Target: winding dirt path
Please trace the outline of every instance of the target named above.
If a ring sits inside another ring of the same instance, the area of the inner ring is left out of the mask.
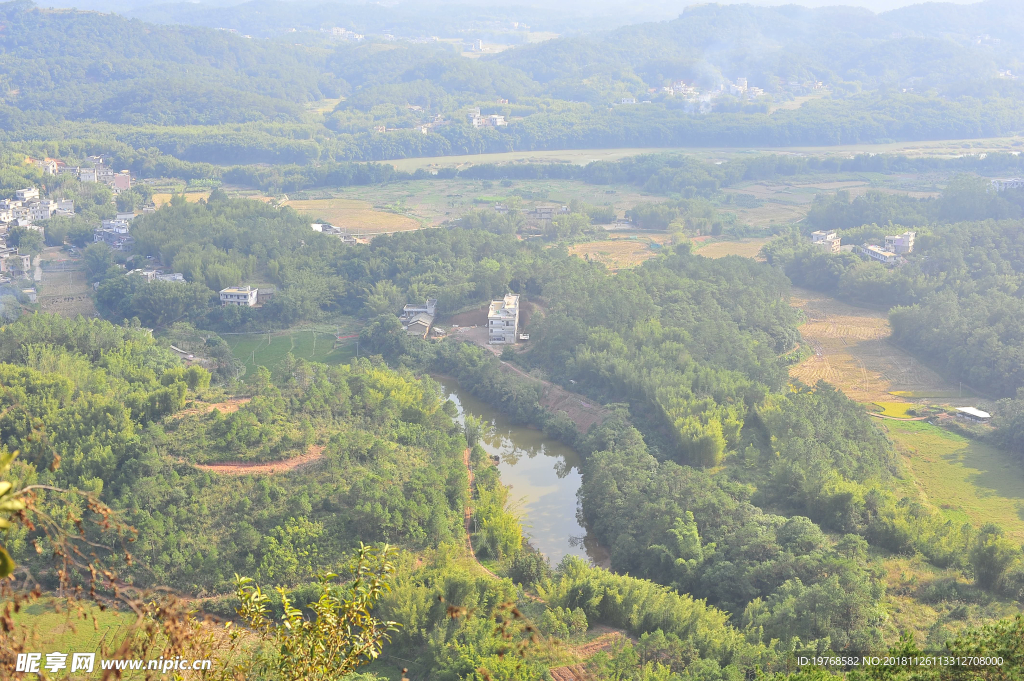
[[[307,454],[285,460],[261,463],[247,462],[224,462],[209,464],[193,464],[196,468],[221,474],[236,476],[258,474],[274,474],[287,472],[317,461],[322,458],[324,446],[310,445]]]

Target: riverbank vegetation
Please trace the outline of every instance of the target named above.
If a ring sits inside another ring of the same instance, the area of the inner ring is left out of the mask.
[[[567,440],[586,453],[580,512],[592,535],[610,549],[613,570],[648,578],[706,599],[773,638],[852,647],[878,645],[894,635],[888,628],[879,554],[919,554],[936,566],[962,573],[1013,599],[1019,594],[1024,560],[1018,547],[986,530],[955,522],[899,492],[902,469],[892,445],[859,406],[828,385],[790,387],[786,369],[796,339],[796,315],[785,302],[788,288],[778,269],[741,258],[704,259],[684,245],[613,278],[600,267],[550,251],[534,251],[533,277],[519,289],[544,300],[544,317],[531,323],[531,349],[513,356],[516,362],[603,404],[623,404],[623,415],[594,430]],[[527,378],[500,369],[499,361],[480,349],[449,341],[434,345],[408,338],[390,317],[380,317],[363,329],[363,343],[392,362],[432,368],[457,377],[470,391],[524,422],[547,425],[556,417],[538,406],[539,387]],[[987,552],[975,548],[996,540],[1010,559],[998,562],[996,579],[985,577]],[[390,239],[389,250],[411,236]],[[511,271],[504,274],[515,291],[517,284]],[[843,611],[829,612],[826,601]]]
[[[516,583],[550,595],[549,608],[530,615],[552,634],[598,623],[624,628],[669,660],[696,645],[698,658],[666,664],[666,673],[694,673],[693,659],[705,660],[712,680],[758,664],[771,668],[798,642],[824,649],[883,646],[898,634],[888,625],[883,556],[915,554],[988,593],[1018,599],[1024,559],[999,527],[956,523],[897,491],[901,468],[891,445],[856,404],[826,384],[791,385],[786,373],[796,344],[798,317],[787,304],[788,282],[777,267],[743,258],[704,259],[683,242],[635,269],[615,274],[554,248],[474,229],[433,230],[379,237],[368,246],[302,249],[307,227],[289,211],[212,197],[210,202],[169,208],[161,221],[140,222],[139,245],[161,253],[177,249],[167,218],[176,209],[201,244],[194,262],[204,278],[230,266],[262,277],[276,261],[283,293],[315,277],[356,294],[328,302],[368,319],[360,335],[361,347],[381,358],[331,367],[286,357],[272,372],[260,368],[231,403],[205,370],[182,367],[178,358],[141,329],[36,315],[5,327],[11,387],[32,386],[11,396],[51,433],[45,445],[19,434],[8,445],[23,450],[23,478],[93,490],[139,530],[134,567],[120,566],[140,584],[168,584],[205,596],[226,591],[233,571],[266,582],[300,586],[339,562],[355,541],[392,541],[417,552],[451,550],[462,538],[467,479],[461,455],[469,442],[428,380],[414,378],[410,370],[446,373],[520,422],[539,426],[585,453],[579,511],[594,537],[610,550],[614,575],[568,562],[553,570],[529,550],[492,467],[479,467],[474,508],[473,545],[511,579],[503,586],[467,574],[448,603],[494,614],[501,604],[519,598]],[[510,289],[544,303],[531,324],[532,348],[511,356],[523,373],[503,370],[497,356],[452,338],[436,344],[406,335],[394,314],[406,300],[437,296],[443,314],[479,303]],[[396,601],[404,621],[417,622],[417,653],[438,678],[489,663],[486,620],[423,618],[429,607]],[[586,433],[540,405],[541,389],[530,370],[608,407],[612,416]],[[120,427],[116,438],[99,424],[89,432],[110,454],[81,450],[63,417],[99,403],[99,390]],[[243,467],[311,455],[316,457],[287,475],[268,477]],[[11,551],[43,580],[54,578],[32,553],[25,533]],[[620,602],[597,597],[616,591],[651,619],[630,620]],[[242,465],[236,477],[194,467],[190,463]],[[963,628],[938,628],[926,643],[939,646]],[[572,660],[551,649],[534,657],[543,666]],[[416,587],[417,599],[437,598],[434,583]],[[52,445],[62,456],[58,470],[50,472]],[[104,276],[98,293],[126,276]]]

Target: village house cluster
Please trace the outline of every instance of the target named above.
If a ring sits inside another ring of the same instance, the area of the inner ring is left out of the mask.
[[[661,97],[680,98],[686,102],[688,111],[709,112],[715,100],[727,94],[754,102],[768,93],[762,88],[750,86],[746,77],[740,77],[733,81],[725,81],[712,88],[700,88],[696,84],[682,80],[676,80],[666,86],[650,88],[646,91],[649,97]],[[820,81],[791,81],[778,87],[793,94],[806,94],[826,89],[825,85]],[[652,99],[644,99],[639,101],[634,97],[622,97],[619,105],[646,104],[652,103]]]
[[[511,293],[498,300],[494,300],[489,304],[487,314],[487,344],[513,344],[520,340],[529,340],[529,335],[520,333],[520,295]],[[438,337],[445,336],[445,331],[433,326],[437,307],[437,299],[429,299],[422,303],[406,304],[398,317],[403,329],[409,335],[424,338],[428,336]]]
[[[714,100],[726,94],[748,99],[752,101],[767,94],[762,88],[749,86],[746,78],[737,78],[735,82],[725,81],[714,88],[702,89],[695,85],[684,80],[674,80],[672,84],[658,88],[650,88],[646,91],[650,97],[658,96],[676,98],[680,98],[688,104],[691,109],[705,111],[709,109]],[[622,97],[619,103],[623,105],[638,104],[636,97]],[[650,99],[639,100],[641,104],[652,103]]]
[[[42,227],[36,223],[45,221],[56,215],[69,216],[74,215],[74,206],[73,201],[65,199],[56,200],[41,198],[38,188],[31,187],[17,190],[13,199],[0,200],[0,231],[5,232],[14,226],[42,231]]]
[[[503,115],[498,115],[494,114],[488,115],[482,115],[480,107],[472,107],[467,113],[467,119],[472,127],[477,129],[488,127],[495,128],[508,125]]]
[[[897,265],[906,262],[903,256],[912,252],[914,247],[915,232],[908,231],[899,235],[885,235],[884,246],[880,246],[866,243],[860,246],[860,253],[869,258],[888,265]]]
[[[126,170],[116,172],[107,165],[110,157],[99,155],[87,157],[92,166],[70,166],[58,159],[47,158],[43,159],[29,159],[25,161],[41,168],[45,174],[52,175],[72,174],[81,182],[98,182],[108,185],[115,195],[131,189],[132,183],[130,172]]]
[[[134,217],[134,213],[118,213],[115,218],[102,220],[100,227],[95,229],[93,235],[95,243],[104,243],[114,250],[126,252],[131,250],[134,240],[130,235],[129,224]]]
[[[888,235],[884,237],[884,245],[865,243],[857,248],[861,255],[886,265],[898,265],[905,262],[904,256],[913,252],[916,233],[910,230],[898,235]],[[811,244],[830,253],[838,253],[842,250],[841,239],[835,230],[821,230],[811,233]],[[851,245],[846,249],[853,249]]]

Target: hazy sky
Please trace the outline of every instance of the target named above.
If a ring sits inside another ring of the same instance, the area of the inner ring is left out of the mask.
[[[863,7],[878,12],[916,4],[924,4],[919,0],[692,0],[552,0],[542,3],[531,0],[499,0],[490,4],[504,5],[523,4],[548,6],[557,8],[590,9],[612,10],[621,7],[634,13],[640,10],[672,16],[677,16],[682,7],[698,4],[710,4],[716,1],[721,4],[748,4],[765,6],[794,5],[813,7],[839,5]],[[972,4],[980,0],[941,0],[942,2],[954,4]]]
[[[559,14],[572,14],[584,17],[599,17],[605,22],[611,20],[613,24],[619,25],[676,18],[686,6],[698,4],[748,4],[764,6],[793,5],[815,7],[841,5],[862,7],[875,12],[879,12],[915,4],[923,4],[918,0],[490,0],[489,7],[527,6],[552,9]],[[245,3],[251,0],[36,0],[38,5],[120,12],[137,11],[141,8],[161,5],[192,4],[224,7]],[[471,5],[479,0],[302,0],[308,2],[328,4],[333,1],[339,4],[378,4],[389,6]],[[981,0],[941,0],[946,3],[971,4]]]
[[[921,4],[920,0],[710,0],[624,0],[491,0],[488,4],[492,6],[522,6],[549,7],[554,9],[579,11],[583,13],[624,10],[631,14],[644,11],[676,17],[682,8],[690,5],[717,2],[724,4],[748,4],[770,6],[791,4],[812,7],[839,5],[864,7],[876,11],[883,11],[914,4]],[[248,0],[122,0],[123,4],[130,6],[162,4],[174,4],[178,2],[193,2],[197,4],[227,5],[240,4]],[[420,4],[462,4],[463,0],[376,0],[379,5]],[[980,0],[942,0],[942,2],[957,4],[971,4]],[[340,0],[340,4],[356,4],[362,0]],[[44,0],[38,0],[40,5],[75,3],[49,3]],[[114,0],[111,4],[121,4]],[[364,0],[371,3],[375,0]],[[81,4],[91,4],[87,1]]]

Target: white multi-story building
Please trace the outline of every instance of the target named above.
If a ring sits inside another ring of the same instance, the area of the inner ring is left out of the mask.
[[[56,214],[60,216],[70,217],[75,215],[73,200],[67,199],[61,199],[57,201]]]
[[[257,302],[257,297],[258,289],[250,286],[237,286],[235,287],[227,287],[219,292],[221,304],[226,306],[230,305],[254,307]]]
[[[39,188],[31,187],[23,189],[16,190],[16,199],[19,201],[26,201],[39,198]]]
[[[841,240],[833,230],[825,231],[820,230],[812,233],[812,244],[820,247],[830,253],[839,253],[841,248]]]
[[[508,294],[501,300],[491,301],[488,312],[488,343],[493,344],[515,343],[518,333],[519,311],[519,294]]]
[[[908,254],[913,251],[916,232],[908,231],[900,235],[887,235],[885,238],[885,250],[901,255]]]
[[[20,273],[25,273],[31,271],[31,255],[20,255],[16,249],[0,249],[0,273],[9,273],[13,272]]]
[[[34,221],[44,221],[49,219],[53,214],[57,212],[57,202],[50,200],[38,200],[29,203],[29,218]]]

